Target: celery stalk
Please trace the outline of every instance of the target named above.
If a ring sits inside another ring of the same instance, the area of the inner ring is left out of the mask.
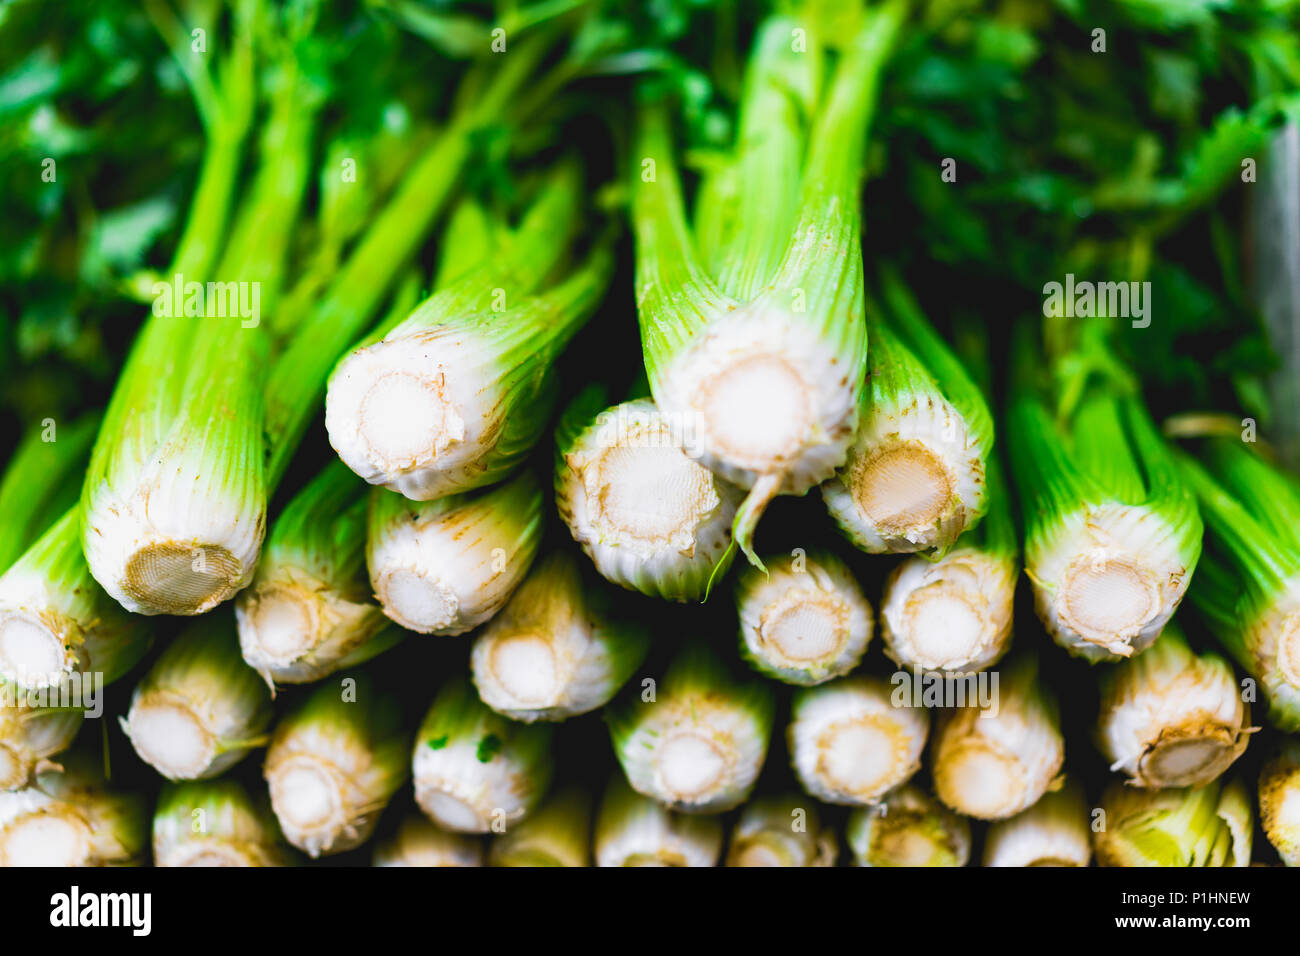
[[[722,477],[750,491],[735,520],[735,538],[752,563],[758,561],[752,547],[753,530],[766,505],[777,493],[802,494],[842,464],[855,428],[865,368],[866,330],[864,321],[858,204],[860,162],[880,77],[908,7],[903,0],[892,0],[874,9],[844,51],[809,130],[796,215],[787,227],[784,213],[752,203],[742,227],[713,256],[744,256],[727,283],[739,291],[762,290],[741,302],[704,270],[686,222],[666,109],[660,104],[640,108],[633,152],[633,214],[637,243],[637,298],[646,368],[656,404],[668,419],[678,445]],[[790,154],[783,135],[771,151],[751,161],[788,165]],[[761,74],[768,48],[761,41],[753,74]],[[787,241],[771,275],[773,248],[780,237]],[[753,235],[757,228],[785,235]]]

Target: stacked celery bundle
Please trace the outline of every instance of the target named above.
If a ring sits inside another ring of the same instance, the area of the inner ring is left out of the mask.
[[[197,120],[184,134],[202,146],[187,218],[164,268],[121,276],[118,289],[152,303],[101,416],[37,422],[8,466],[0,493],[7,520],[0,558],[0,674],[5,694],[0,770],[8,804],[0,840],[7,858],[128,862],[146,849],[138,814],[115,814],[93,824],[103,781],[73,776],[72,767],[96,764],[92,733],[65,756],[85,718],[103,716],[106,686],[134,672],[135,692],[108,700],[139,760],[177,785],[163,794],[154,828],[158,863],[274,865],[295,859],[288,845],[313,855],[340,852],[367,840],[385,803],[410,775],[410,727],[361,665],[399,644],[405,629],[457,633],[489,619],[524,578],[540,538],[541,486],[528,470],[480,494],[470,490],[513,476],[548,418],[556,383],[545,371],[598,305],[610,277],[609,240],[584,200],[589,174],[571,157],[490,154],[492,138],[547,137],[573,114],[550,99],[621,42],[597,10],[552,13],[523,23],[504,57],[484,23],[482,46],[432,54],[438,68],[396,66],[427,45],[372,19],[312,2],[285,7],[257,0],[195,5],[147,4],[117,37],[139,57],[156,57],[191,95]],[[447,383],[445,415],[423,513],[396,506],[351,473],[366,449],[410,459],[394,421],[425,429],[409,394],[435,329],[457,369],[498,370],[494,392],[468,381]],[[605,677],[585,671],[560,674],[555,707],[597,708],[636,664],[643,639],[578,615],[570,641],[592,660],[625,643],[630,654]],[[350,434],[364,450],[325,467],[278,508],[277,489],[318,455],[298,448],[327,395],[325,422],[341,446]],[[38,840],[49,799],[75,802],[83,793],[94,839]],[[530,650],[505,634],[496,660],[509,683]],[[440,255],[431,298],[419,256],[437,232]],[[266,746],[265,783],[253,784],[239,763]],[[500,179],[471,188],[466,172],[487,160]],[[280,688],[317,682],[314,695],[284,700]],[[199,616],[178,635],[159,615]],[[39,35],[40,25],[19,19],[8,28]],[[116,856],[94,842],[120,837]],[[476,518],[489,538],[465,537]],[[450,442],[465,453],[444,468]],[[479,400],[499,416],[483,423]],[[102,29],[79,41],[94,50]],[[379,428],[367,435],[353,411]],[[141,665],[158,637],[162,652]],[[348,56],[335,40],[351,32]],[[453,541],[469,553],[441,553]]]
[[[1300,857],[1300,480],[1212,414],[1164,427],[1178,383],[1152,375],[1141,323],[1110,309],[1036,316],[1043,277],[1075,271],[1168,279],[1205,216],[1224,260],[1223,156],[1260,143],[1288,110],[1299,116],[1300,52],[1266,10],[1241,20],[1295,55],[1254,64],[1251,111],[1223,115],[1208,133],[1184,103],[1176,173],[1147,147],[1122,171],[1069,135],[1044,146],[1017,124],[951,108],[958,86],[993,104],[1058,37],[1034,21],[896,0],[774,0],[747,24],[687,0],[653,14],[616,0],[468,5],[463,17],[400,2],[359,10],[307,0],[149,1],[118,25],[117,55],[138,57],[186,144],[166,160],[182,172],[163,194],[129,176],[120,236],[75,242],[46,220],[15,262],[53,270],[59,247],[138,330],[98,401],[12,404],[24,426],[0,482],[0,865],[383,866],[1242,866],[1275,858],[1253,842],[1256,818],[1283,863]],[[939,144],[968,161],[975,142],[1075,174],[1076,181],[989,161],[987,188],[1011,209],[1001,216],[931,167]],[[1088,114],[1090,91],[1067,78],[1023,94],[1027,115]],[[936,295],[934,277],[994,275],[1003,299]],[[1194,401],[1255,409],[1241,378]],[[34,85],[30,121],[39,130],[62,93]],[[897,216],[900,198],[945,227],[938,238]],[[104,36],[88,28],[68,50],[98,64]],[[21,15],[0,27],[29,40],[41,27]],[[1014,236],[1027,205],[1040,211],[1032,236]],[[1180,50],[1182,23],[1148,24]],[[166,211],[189,188],[187,219]],[[701,56],[697,24],[717,28]]]

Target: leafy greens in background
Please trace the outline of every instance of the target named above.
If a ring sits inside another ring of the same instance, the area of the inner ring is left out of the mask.
[[[169,66],[156,31],[136,5],[72,1],[59,4],[12,2],[0,5],[0,190],[5,196],[6,227],[0,237],[0,359],[5,403],[26,417],[60,413],[79,402],[88,377],[102,387],[116,370],[124,337],[105,332],[108,323],[131,320],[115,284],[143,263],[162,235],[175,226],[202,147],[189,96],[177,72]]]
[[[1124,344],[1160,410],[1235,404],[1264,417],[1258,384],[1273,358],[1243,289],[1241,159],[1263,156],[1263,145],[1285,116],[1300,115],[1300,3],[1287,0],[1000,0],[917,0],[912,28],[885,85],[865,193],[867,254],[900,258],[912,273],[944,271],[961,298],[941,305],[981,313],[992,332],[1041,308],[1043,284],[1073,271],[1083,279],[1150,279],[1154,298],[1151,327],[1123,333]],[[174,245],[197,173],[203,130],[178,62],[158,33],[159,10],[177,9],[198,22],[215,8],[211,0],[42,2],[0,1],[0,187],[6,196],[6,229],[0,239],[0,397],[13,420],[69,412],[102,399],[139,322],[141,290]],[[690,162],[704,169],[733,136],[730,121],[751,26],[767,4],[737,0],[539,0],[495,3],[464,0],[371,0],[325,5],[296,0],[281,5],[281,16],[327,19],[292,52],[325,101],[313,215],[292,250],[305,283],[324,280],[378,197],[386,195],[427,136],[451,76],[501,26],[509,43],[528,30],[568,31],[572,77],[592,76],[601,95],[622,95],[621,75],[650,73],[677,92]],[[521,147],[486,133],[468,188],[509,198],[505,155]],[[328,171],[357,156],[370,174],[360,189],[342,196]],[[843,7],[827,0],[811,7],[828,30]],[[955,161],[956,183],[941,178],[943,160]],[[53,183],[41,180],[46,159],[56,163]],[[1093,52],[1096,30],[1105,30],[1106,51]]]
[[[880,141],[866,190],[868,256],[904,254],[916,272],[938,267],[956,275],[944,287],[961,289],[960,301],[945,305],[979,312],[995,337],[999,327],[1042,309],[1042,286],[1073,271],[1079,279],[1152,281],[1152,320],[1148,329],[1121,329],[1121,341],[1159,411],[1172,412],[1192,406],[1238,406],[1266,420],[1260,381],[1273,364],[1268,344],[1242,289],[1242,159],[1263,160],[1267,142],[1285,118],[1300,115],[1300,4],[1289,2],[1096,2],[1009,0],[992,5],[936,0],[923,7],[925,30],[913,32],[886,87]],[[956,183],[942,181],[944,159],[955,159]],[[1105,30],[1105,52],[1093,52],[1095,30]]]

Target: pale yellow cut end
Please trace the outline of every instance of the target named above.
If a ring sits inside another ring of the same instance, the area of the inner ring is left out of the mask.
[[[441,826],[453,831],[471,833],[488,832],[490,824],[474,805],[442,789],[422,789],[417,794],[419,804],[426,814]]]
[[[1295,865],[1300,861],[1300,767],[1269,765],[1259,780],[1260,822],[1270,840],[1284,858]]]
[[[1062,858],[1044,857],[1029,862],[1024,865],[1027,867],[1078,867],[1081,865],[1077,861]]]
[[[553,647],[545,635],[524,632],[494,640],[487,658],[492,677],[511,698],[522,706],[546,706],[554,703],[560,691],[560,674]]]
[[[360,434],[373,460],[385,468],[405,466],[435,458],[439,449],[464,437],[463,422],[444,391],[445,383],[441,375],[435,378],[403,372],[391,372],[378,378],[366,392],[360,406]]]
[[[728,865],[736,867],[787,867],[793,865],[789,848],[781,838],[766,833],[744,839],[746,841],[734,850]]]
[[[950,508],[954,495],[953,481],[941,458],[922,442],[910,440],[884,444],[849,469],[847,486],[861,511],[881,534],[889,536],[908,536],[932,529]]]
[[[14,612],[0,616],[0,674],[8,681],[20,687],[31,688],[49,686],[63,672],[66,662],[66,652],[63,639],[38,617],[20,612]]]
[[[1300,688],[1300,615],[1292,615],[1286,621],[1278,640],[1277,651],[1277,663],[1287,683],[1293,687]]]
[[[816,773],[827,786],[839,792],[866,801],[881,795],[902,778],[909,743],[899,726],[891,720],[877,715],[865,715],[856,719],[833,724],[823,732],[818,741]]]
[[[806,664],[834,658],[842,650],[849,638],[849,609],[832,595],[801,590],[782,593],[779,599],[762,611],[758,627],[759,645],[792,663]]]
[[[675,799],[691,800],[708,794],[726,782],[729,764],[727,755],[718,743],[701,735],[687,732],[677,734],[664,741],[660,748],[657,765],[660,782],[665,791]]]
[[[81,820],[60,814],[40,811],[25,815],[10,823],[0,835],[0,867],[77,867],[85,864],[90,854],[90,830]]]
[[[808,396],[812,389],[788,361],[776,355],[757,355],[744,358],[714,374],[701,385],[693,405],[703,416],[711,442],[724,455],[743,467],[763,472],[784,458],[794,455],[806,439],[813,425]]]
[[[914,820],[904,820],[892,826],[887,817],[877,823],[877,827],[884,827],[883,831],[875,842],[874,851],[871,855],[873,862],[879,859],[895,866],[910,867],[925,866],[946,849],[944,845],[913,826]]]
[[[320,631],[319,600],[304,589],[290,586],[276,586],[259,592],[251,597],[249,619],[252,632],[247,636],[265,661],[277,665],[287,665],[297,660],[317,645]]]
[[[949,589],[920,588],[907,599],[904,611],[907,628],[906,637],[914,659],[923,666],[937,668],[965,665],[980,653],[989,639],[989,624],[985,618],[980,598]]]
[[[325,767],[318,765],[311,758],[300,755],[269,773],[268,780],[273,805],[286,833],[295,844],[320,842],[325,846],[329,846],[333,836],[346,822],[345,801],[334,775]]]
[[[243,575],[243,565],[224,546],[209,544],[197,545],[165,541],[148,543],[137,550],[127,562],[121,586],[125,593],[141,605],[160,613],[191,614],[203,612],[232,596]]]
[[[413,570],[398,570],[381,575],[376,587],[378,597],[390,617],[408,629],[426,633],[449,627],[457,621],[460,601],[454,591],[438,580],[429,578]]]
[[[1139,566],[1126,556],[1098,558],[1083,556],[1072,564],[1063,577],[1058,600],[1061,607],[1063,620],[1086,640],[1109,642],[1120,636],[1136,633],[1156,616],[1161,606],[1158,584],[1151,572]]]
[[[666,542],[684,536],[693,536],[694,530],[720,503],[709,471],[689,458],[671,442],[664,428],[628,436],[622,444],[603,450],[590,466],[588,505],[593,525],[608,537],[623,535],[651,544]]]
[[[0,791],[17,789],[25,785],[27,781],[27,773],[19,756],[10,746],[0,742]]]
[[[143,698],[132,705],[128,719],[131,742],[142,758],[170,779],[191,779],[205,771],[217,755],[217,744],[201,720],[189,707],[172,700],[151,700]]]
[[[1142,757],[1139,764],[1139,772],[1142,779],[1160,787],[1182,787],[1203,785],[1214,779],[1231,764],[1239,751],[1235,744],[1238,729],[1215,724],[1194,723],[1186,727],[1167,729]]]
[[[1289,788],[1280,802],[1277,809],[1276,817],[1279,822],[1286,822],[1289,826],[1294,839],[1300,842],[1300,781],[1292,781]]]
[[[1022,768],[1016,760],[982,744],[968,741],[960,750],[946,754],[935,765],[935,784],[945,803],[965,814],[984,819],[997,819],[1020,807],[1025,789]]]
[[[741,867],[780,867],[788,865],[781,855],[772,848],[756,844],[748,847],[740,854],[735,865]]]

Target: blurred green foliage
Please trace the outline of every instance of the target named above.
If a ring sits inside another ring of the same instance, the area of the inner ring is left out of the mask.
[[[920,289],[944,287],[950,300],[930,302],[938,312],[964,308],[979,314],[996,340],[1005,325],[1041,310],[1043,285],[1073,270],[1080,279],[1152,281],[1152,325],[1142,330],[1118,326],[1120,343],[1161,411],[1236,404],[1264,418],[1259,382],[1272,366],[1272,354],[1243,290],[1243,158],[1263,162],[1266,144],[1286,116],[1300,116],[1300,3],[1227,0],[1004,0],[994,4],[933,0],[920,13],[926,28],[911,34],[886,85],[866,194],[867,256],[902,256]],[[943,160],[955,160],[956,182],[945,182],[940,175]]]
[[[0,234],[0,370],[4,400],[28,418],[74,405],[87,377],[102,381],[111,377],[117,365],[104,326],[122,316],[114,310],[116,279],[141,265],[162,234],[175,227],[202,143],[187,89],[169,66],[158,34],[137,6],[71,1],[58,4],[11,2],[0,4],[0,191],[5,197],[5,228]]]
[[[1071,271],[1100,279],[1150,279],[1155,299],[1150,328],[1121,332],[1122,343],[1159,406],[1238,405],[1262,417],[1259,382],[1273,358],[1244,291],[1242,158],[1263,158],[1263,146],[1284,117],[1300,115],[1300,0],[917,0],[910,28],[885,85],[868,156],[864,243],[869,257],[900,260],[933,311],[974,311],[998,341],[1006,325],[1040,310],[1043,284]],[[231,5],[212,0],[0,0],[0,191],[5,197],[5,229],[0,232],[0,399],[14,423],[103,401],[140,318],[139,283],[169,261],[197,175],[204,129],[177,57],[161,38],[166,22],[219,24]],[[594,101],[616,143],[622,134],[632,74],[677,93],[689,158],[701,166],[729,143],[744,58],[756,21],[768,8],[799,9],[833,36],[857,7],[842,0],[451,0],[288,0],[273,7],[286,23],[313,21],[314,29],[278,31],[295,39],[290,53],[325,102],[318,156],[322,176],[291,254],[308,281],[320,281],[447,112],[450,84],[503,28],[508,43],[534,30],[570,35],[561,76]],[[508,203],[515,194],[510,158],[547,147],[573,106],[542,88],[543,118],[524,143],[491,128],[478,136],[467,188]],[[370,172],[363,189],[343,196],[328,172],[350,157]],[[941,177],[943,160],[955,161],[956,182]]]

